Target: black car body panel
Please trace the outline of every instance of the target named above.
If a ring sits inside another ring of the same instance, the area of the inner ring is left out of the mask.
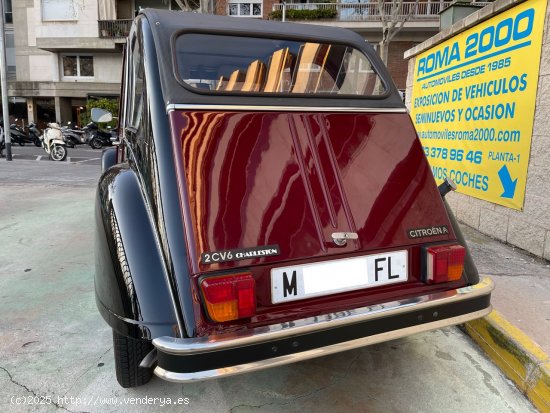
[[[173,334],[177,329],[177,321],[170,295],[166,271],[152,221],[135,172],[126,165],[122,164],[111,168],[102,176],[102,183],[98,189],[96,207],[96,300],[103,316],[110,326],[122,334],[136,338],[151,338],[163,334]],[[131,204],[133,208],[127,208],[127,203]]]
[[[163,259],[169,264],[166,268],[156,267],[155,273],[166,272],[166,289],[144,289],[141,293],[147,303],[163,302],[162,306],[149,315],[163,314],[167,311],[165,306],[170,305],[169,316],[161,317],[174,335],[173,321],[176,326],[176,335],[180,337],[192,336],[194,329],[193,319],[184,315],[193,313],[193,303],[189,282],[187,256],[181,253],[187,251],[183,231],[174,230],[183,226],[177,188],[177,178],[173,161],[174,157],[170,140],[165,138],[171,134],[162,98],[156,54],[148,21],[142,17],[137,20],[134,30],[143,34],[135,37],[140,44],[138,46],[148,58],[144,60],[144,69],[147,75],[146,96],[150,103],[144,108],[143,127],[140,132],[131,130],[125,131],[127,136],[124,147],[128,161],[127,169],[132,171],[134,179],[124,179],[124,183],[119,182],[120,178],[112,178],[112,169],[104,174],[100,180],[97,203],[98,209],[115,207],[110,205],[113,195],[112,190],[131,183],[133,187],[130,192],[143,208],[141,219],[148,218],[141,225],[130,226],[132,233],[127,239],[156,239],[154,246],[158,254],[155,258],[155,264],[159,266]],[[96,293],[104,308],[115,316],[104,317],[114,330],[122,327],[118,320],[123,318],[134,319],[132,313],[127,311],[134,299],[128,290],[117,289],[121,297],[118,302],[114,294],[110,293],[110,287],[105,288],[105,293],[99,292],[104,284],[113,284],[113,269],[106,273],[103,267],[115,254],[116,250],[113,244],[106,241],[111,238],[105,235],[110,224],[108,214],[104,211],[96,217],[103,225],[96,227],[97,235],[96,250],[103,251],[102,255],[96,257]],[[148,328],[134,328],[131,335],[135,338],[150,339],[148,323],[156,323],[160,320],[156,316],[152,318],[135,318],[136,324],[143,325]],[[132,278],[150,277],[150,273],[142,272],[135,274],[132,268]],[[134,203],[121,198],[120,203],[123,210]],[[140,259],[147,263],[149,259],[145,253]],[[156,164],[157,157],[165,160],[160,164]],[[172,255],[171,250],[179,251],[177,255]],[[108,185],[109,178],[113,180],[113,185]],[[117,284],[121,283],[119,274]]]

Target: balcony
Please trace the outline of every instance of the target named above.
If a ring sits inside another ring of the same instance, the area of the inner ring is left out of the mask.
[[[99,28],[99,37],[105,39],[124,40],[128,36],[131,26],[133,19],[118,19],[116,20],[98,20]]]
[[[335,16],[329,20],[334,20],[342,22],[381,22],[381,17],[377,2],[353,3],[286,3],[286,19],[291,20],[310,20],[299,16],[293,19],[291,10],[327,10],[322,14]],[[439,17],[438,13],[448,7],[453,1],[438,1],[437,0],[424,2],[404,2],[402,10],[397,20],[404,20],[408,18],[408,22],[431,22],[435,21],[439,22]],[[272,11],[271,18],[280,19],[283,7],[283,4],[274,4]],[[391,15],[391,3],[384,4],[385,14]],[[490,3],[477,2],[474,4],[485,5]]]

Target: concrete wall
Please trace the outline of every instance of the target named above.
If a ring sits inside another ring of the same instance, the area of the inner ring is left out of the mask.
[[[122,62],[122,55],[118,53],[92,53],[94,61],[94,77],[89,79],[83,78],[76,79],[79,82],[92,82],[111,83],[109,82],[119,83],[121,78]],[[32,55],[28,56],[28,60],[30,69],[25,79],[21,76],[19,80],[28,81],[52,81],[56,82],[62,80],[60,76],[60,60],[61,58],[59,54],[50,53],[47,55]],[[74,52],[68,52],[64,54],[78,54]],[[63,80],[66,81],[75,81],[73,80]],[[89,53],[84,54],[89,55]]]
[[[62,49],[61,45],[58,53],[53,53],[37,47],[37,40],[50,39],[50,43],[60,42],[63,44],[78,41],[74,44],[85,44],[89,47],[95,39],[99,43],[102,39],[98,39],[98,23],[97,0],[82,0],[77,2],[78,20],[72,21],[42,21],[41,0],[21,0],[13,3],[14,10],[15,46],[16,50],[17,80],[21,82],[60,82],[60,54],[78,54],[78,47],[61,53]],[[85,79],[78,79],[78,82],[119,83],[122,64],[120,52],[110,53],[92,52],[88,50],[84,55],[94,55],[94,78],[89,80]],[[86,38],[91,41],[85,42]]]
[[[23,76],[19,76],[17,80],[44,81],[59,81],[59,73],[56,55],[52,53],[48,53],[47,55],[32,55],[28,56],[28,67],[29,69],[28,74],[23,80]]]
[[[17,80],[27,80],[31,79],[31,73],[39,75],[40,73],[51,74],[51,59],[47,65],[39,59],[36,66],[31,65],[30,60],[30,56],[46,56],[51,58],[52,54],[49,52],[34,48],[35,44],[31,44],[29,40],[34,40],[34,26],[28,23],[29,14],[28,12],[29,8],[34,6],[34,0],[24,0],[12,2],[13,12],[13,19],[16,67],[16,76]]]
[[[42,0],[34,0],[34,7],[28,9],[29,17],[28,22],[34,29],[34,37],[98,37],[98,9],[97,0],[80,0],[75,2],[77,14],[77,20],[73,21],[42,21],[42,8],[41,4]],[[29,37],[29,42],[32,42],[30,36]]]
[[[535,115],[524,207],[524,211],[518,211],[457,193],[448,194],[447,198],[459,220],[476,229],[499,240],[516,246],[538,256],[550,259],[550,31],[549,27],[550,17],[550,7],[548,7],[545,22]],[[411,109],[412,86],[415,56],[456,34],[479,23],[523,1],[519,0],[497,0],[491,5],[473,14],[405,53],[405,57],[409,58],[407,84],[407,107]]]
[[[94,54],[94,82],[107,82],[120,83],[122,74],[122,54],[104,53],[106,54]]]

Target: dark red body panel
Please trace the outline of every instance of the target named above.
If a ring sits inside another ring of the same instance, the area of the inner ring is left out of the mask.
[[[456,239],[410,118],[407,113],[233,112],[171,111],[170,116],[179,173],[182,209],[185,221],[191,272],[195,278],[204,273],[250,268],[257,282],[258,315],[250,321],[257,323],[306,316],[360,306],[451,286],[427,286],[420,281],[420,244]],[[368,254],[395,249],[408,249],[410,274],[408,283],[295,302],[275,306],[271,304],[269,270],[286,262],[308,262]],[[200,261],[201,253],[279,244],[281,255],[204,265]],[[421,239],[409,239],[407,229],[446,225],[450,234]],[[333,241],[331,233],[357,232],[359,239],[339,248]],[[204,334],[217,326],[209,323],[203,315],[197,316],[198,334]],[[197,310],[201,314],[199,294],[196,290]]]

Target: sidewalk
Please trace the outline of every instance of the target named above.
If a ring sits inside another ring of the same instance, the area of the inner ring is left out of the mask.
[[[488,317],[465,324],[465,330],[500,368],[506,376],[516,384],[541,412],[550,412],[550,262],[536,258],[522,251],[492,239],[467,226],[461,226],[480,274],[489,276],[495,281],[495,289],[492,295],[492,303],[494,310]]]

